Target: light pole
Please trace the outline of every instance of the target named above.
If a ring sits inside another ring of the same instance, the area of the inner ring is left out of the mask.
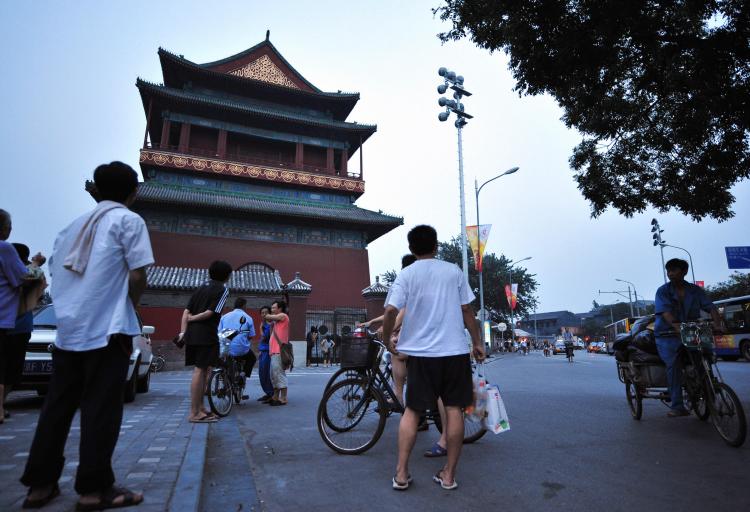
[[[630,316],[632,317],[634,316],[633,305],[630,295],[630,292],[628,287],[628,295],[627,297],[624,295],[625,291],[603,291],[599,290],[598,292],[600,295],[603,294],[616,294],[624,298],[628,298],[629,302],[630,312]]]
[[[512,292],[512,269],[515,264],[532,259],[532,257],[525,257],[510,264],[508,269],[509,273],[509,284],[511,288],[511,294]],[[515,337],[514,332],[515,328],[514,323],[514,313],[513,309],[512,304],[509,304],[511,316],[511,342],[513,342]]]
[[[444,83],[439,85],[437,89],[440,95],[445,94],[449,88],[453,91],[453,100],[440,96],[438,103],[440,107],[445,107],[445,111],[441,112],[438,117],[441,122],[447,121],[451,113],[455,113],[457,118],[454,124],[457,129],[458,149],[459,186],[460,196],[461,231],[462,269],[466,280],[468,283],[468,272],[466,226],[465,200],[463,168],[462,137],[462,129],[473,116],[464,112],[464,106],[461,100],[464,96],[471,96],[471,93],[463,88],[464,78],[442,66],[438,71],[439,76],[444,77]]]
[[[683,248],[668,244],[664,242],[661,243],[662,247],[670,247],[681,250],[687,253],[688,255],[693,283],[694,284],[696,283],[693,264],[692,259],[690,252]]]
[[[514,167],[486,181],[479,187],[475,177],[475,193],[476,215],[476,219],[478,243],[481,242],[480,238],[479,201],[479,193],[485,185],[503,176],[517,172],[520,167]],[[482,328],[482,333],[484,333],[485,311],[483,291],[483,268],[480,264],[479,269],[479,281],[480,303],[480,317]]]
[[[657,220],[654,218],[651,222],[652,227],[651,232],[653,233],[652,237],[654,246],[658,246],[660,247],[663,276],[664,281],[666,284],[667,280],[664,258],[664,254],[663,251],[664,243],[661,237],[662,230]]]
[[[632,286],[635,297],[635,304],[637,316],[641,317],[640,305],[639,307],[638,301],[638,297],[635,285],[633,283],[623,279],[615,278],[615,281],[622,282],[623,282],[629,285],[627,290],[630,290],[630,286]]]

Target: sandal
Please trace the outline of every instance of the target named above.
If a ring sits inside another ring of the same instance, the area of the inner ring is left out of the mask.
[[[412,475],[408,475],[406,483],[400,482],[396,479],[396,474],[392,479],[392,488],[395,490],[403,491],[408,489],[413,480],[411,476]]]
[[[441,476],[443,470],[439,470],[433,477],[433,481],[441,486],[442,489],[447,490],[454,490],[458,488],[458,485],[455,479],[451,485],[446,485],[443,480]]]
[[[198,418],[193,419],[189,419],[190,424],[191,423],[211,423],[216,422],[219,420],[217,418],[211,415],[207,414],[204,415]]]
[[[430,458],[434,458],[438,457],[447,456],[447,449],[442,447],[436,442],[435,442],[429,450],[424,452],[424,456]]]
[[[56,482],[48,495],[42,498],[32,500],[28,496],[31,492],[30,488],[27,496],[22,505],[22,509],[36,509],[44,507],[46,505],[56,497],[60,495],[60,491],[59,487]]]
[[[105,509],[122,508],[140,504],[143,500],[143,495],[136,494],[125,488],[113,486],[107,490],[102,492],[98,503],[82,503],[79,501],[76,505],[76,510],[81,512],[90,511],[96,511]],[[115,500],[120,497],[124,497],[121,503],[115,503]]]

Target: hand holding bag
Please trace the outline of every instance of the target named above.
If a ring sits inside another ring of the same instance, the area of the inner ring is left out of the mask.
[[[473,373],[473,403],[465,410],[468,420],[479,423],[485,419],[487,410],[487,382],[484,376],[484,364],[478,363],[475,367]]]

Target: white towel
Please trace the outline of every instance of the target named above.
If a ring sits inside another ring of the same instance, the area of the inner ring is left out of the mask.
[[[119,208],[126,208],[123,204],[116,202],[107,200],[103,200],[90,212],[89,216],[77,236],[69,253],[63,263],[64,268],[80,274],[84,273],[88,263],[92,248],[93,242],[99,222],[105,214],[114,209]]]

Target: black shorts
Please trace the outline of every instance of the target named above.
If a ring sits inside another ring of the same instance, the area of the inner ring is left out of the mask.
[[[201,369],[205,369],[209,367],[214,367],[218,366],[219,360],[219,346],[217,342],[216,344],[206,345],[186,345],[185,360],[185,366],[194,366]]]
[[[444,405],[464,408],[473,403],[473,388],[471,364],[469,354],[441,357],[423,357],[409,356],[407,360],[407,378],[406,401],[407,407],[418,412],[423,412],[427,410],[436,410],[438,397],[442,399]]]
[[[31,333],[26,333],[8,334],[7,331],[4,335],[0,334],[0,384],[14,386],[20,383],[24,365],[26,350],[28,346]]]

